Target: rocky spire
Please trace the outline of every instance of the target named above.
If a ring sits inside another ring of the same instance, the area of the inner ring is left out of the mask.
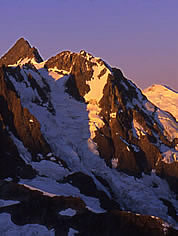
[[[22,61],[22,60],[26,58],[33,59],[37,62],[39,63],[43,61],[36,48],[30,46],[30,44],[24,38],[20,38],[15,44],[0,60],[0,65],[2,65],[4,64],[5,66],[14,64],[20,60]]]

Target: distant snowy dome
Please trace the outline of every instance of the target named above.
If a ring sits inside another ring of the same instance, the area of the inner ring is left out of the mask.
[[[165,86],[161,85],[151,85],[153,86],[146,88],[148,89],[143,90],[143,93],[150,101],[163,110],[170,112],[176,119],[178,122],[178,111],[177,107],[178,101],[178,92],[175,91]]]

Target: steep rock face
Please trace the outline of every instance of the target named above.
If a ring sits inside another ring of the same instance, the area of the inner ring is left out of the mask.
[[[45,154],[51,151],[49,146],[43,137],[40,130],[40,125],[37,119],[31,114],[30,113],[27,108],[23,108],[21,105],[21,102],[13,85],[10,80],[9,80],[7,75],[7,71],[5,67],[1,68],[0,69],[0,100],[1,104],[0,109],[0,114],[5,126],[13,133],[13,135],[20,139],[23,143],[26,148],[34,155],[38,154],[36,153],[41,153]]]
[[[27,63],[30,59],[34,59],[38,63],[43,61],[36,48],[31,48],[30,44],[25,40],[22,38],[20,38],[15,44],[0,60],[0,66],[3,65],[7,66],[10,65],[16,64],[18,62],[22,62],[25,58]]]
[[[89,91],[89,87],[86,81],[91,80],[93,74],[93,70],[92,68],[95,63],[91,61],[89,61],[84,57],[79,54],[73,53],[67,51],[65,52],[60,53],[56,56],[51,58],[45,63],[45,68],[46,66],[49,70],[51,68],[55,68],[59,69],[59,72],[67,73],[71,75],[66,85],[67,89],[66,90],[73,96],[78,100],[84,101],[83,97]]]

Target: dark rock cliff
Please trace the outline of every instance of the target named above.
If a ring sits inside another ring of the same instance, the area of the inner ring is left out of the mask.
[[[0,181],[0,189],[1,187],[0,197],[4,199],[9,199],[18,200],[20,203],[7,207],[3,207],[0,209],[0,213],[6,212],[11,214],[13,222],[18,225],[30,224],[37,224],[46,225],[49,229],[53,228],[55,231],[55,235],[63,235],[67,236],[70,228],[77,230],[79,235],[97,236],[100,235],[109,236],[107,235],[116,236],[120,235],[129,236],[131,235],[136,236],[163,236],[161,235],[173,236],[177,236],[177,231],[170,227],[165,227],[165,222],[158,218],[156,220],[150,216],[132,214],[134,213],[117,210],[113,210],[103,213],[98,214],[88,210],[85,204],[81,199],[74,197],[70,197],[58,196],[54,197],[44,196],[40,191],[32,191],[24,186],[20,186],[14,183],[8,183],[5,181]],[[69,208],[74,209],[77,213],[73,216],[66,216],[60,215],[60,211],[64,210]]]

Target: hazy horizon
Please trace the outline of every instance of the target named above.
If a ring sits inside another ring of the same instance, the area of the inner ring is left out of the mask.
[[[62,1],[53,0],[49,2],[40,0],[38,2],[33,0],[27,1],[18,0],[12,3],[5,1],[1,1],[0,16],[0,24],[2,33],[0,41],[0,56],[4,55],[8,50],[20,37],[24,37],[30,44],[38,49],[44,60],[62,51],[67,50],[78,52],[83,49],[95,56],[100,57],[113,67],[115,66],[121,69],[126,77],[130,79],[143,89],[154,84],[160,84],[165,85],[177,91],[178,89],[178,29],[177,25],[178,19],[177,11],[178,7],[178,1],[174,0],[170,1],[164,0],[160,1],[134,0],[103,1],[99,0],[74,1],[70,0]]]

